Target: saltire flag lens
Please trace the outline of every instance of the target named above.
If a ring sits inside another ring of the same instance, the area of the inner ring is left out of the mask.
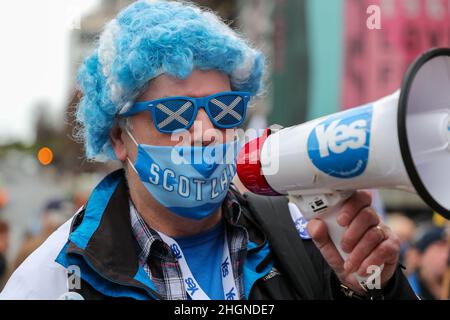
[[[247,105],[250,98],[250,94],[230,94],[216,95],[209,97],[205,100],[199,101],[205,98],[170,98],[157,100],[150,104],[155,125],[160,132],[169,133],[183,129],[188,129],[193,123],[197,115],[199,108],[204,108],[213,124],[219,128],[231,128],[240,126],[244,120],[246,112]]]

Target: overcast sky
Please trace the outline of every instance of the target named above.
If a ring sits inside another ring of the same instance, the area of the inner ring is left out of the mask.
[[[51,108],[51,119],[57,119],[65,105],[68,98],[69,65],[68,56],[69,35],[72,27],[76,27],[78,17],[97,6],[98,0],[7,0],[0,3],[0,102],[0,144],[20,140],[28,143],[32,142],[34,137],[33,122],[33,109],[39,101],[47,102]]]

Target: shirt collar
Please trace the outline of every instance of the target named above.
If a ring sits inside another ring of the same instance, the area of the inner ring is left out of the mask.
[[[157,241],[162,241],[158,233],[153,229],[148,227],[145,221],[137,211],[134,205],[130,199],[130,214],[132,230],[135,238],[137,242],[141,249],[141,253],[139,255],[139,262],[140,266],[145,264],[151,251],[152,245]]]
[[[132,230],[137,242],[141,248],[141,252],[139,255],[139,264],[144,265],[147,261],[147,260],[155,243],[163,243],[162,239],[156,231],[148,226],[142,217],[137,211],[132,201],[130,199],[130,213]],[[229,190],[224,200],[222,207],[222,215],[227,224],[236,227],[241,214],[241,206],[233,191]],[[233,184],[231,187],[234,188]]]
[[[225,220],[230,224],[234,226],[236,226],[238,223],[242,210],[241,205],[238,200],[235,193],[238,193],[237,189],[235,189],[235,187],[232,183],[229,188],[232,189],[228,191],[227,195],[224,200],[222,208],[222,213]]]

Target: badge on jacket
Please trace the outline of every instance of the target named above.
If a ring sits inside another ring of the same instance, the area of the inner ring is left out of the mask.
[[[307,226],[308,222],[303,216],[298,208],[295,204],[290,202],[288,205],[289,205],[290,214],[293,221],[300,237],[304,240],[310,240],[311,238],[307,230]]]

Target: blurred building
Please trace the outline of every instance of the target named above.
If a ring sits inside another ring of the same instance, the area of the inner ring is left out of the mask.
[[[276,1],[253,0],[239,0],[237,4],[238,8],[238,15],[237,28],[249,39],[251,43],[255,45],[263,51],[267,58],[268,63],[267,67],[268,75],[272,74],[272,67],[270,63],[274,55],[273,39],[274,35],[274,30],[272,18],[276,5]],[[273,104],[272,103],[273,99],[272,90],[267,90],[261,99],[256,103],[256,107],[249,110],[248,116],[246,121],[247,126],[256,129],[265,129],[268,125],[268,114],[271,112]],[[264,81],[268,82],[269,77]]]

